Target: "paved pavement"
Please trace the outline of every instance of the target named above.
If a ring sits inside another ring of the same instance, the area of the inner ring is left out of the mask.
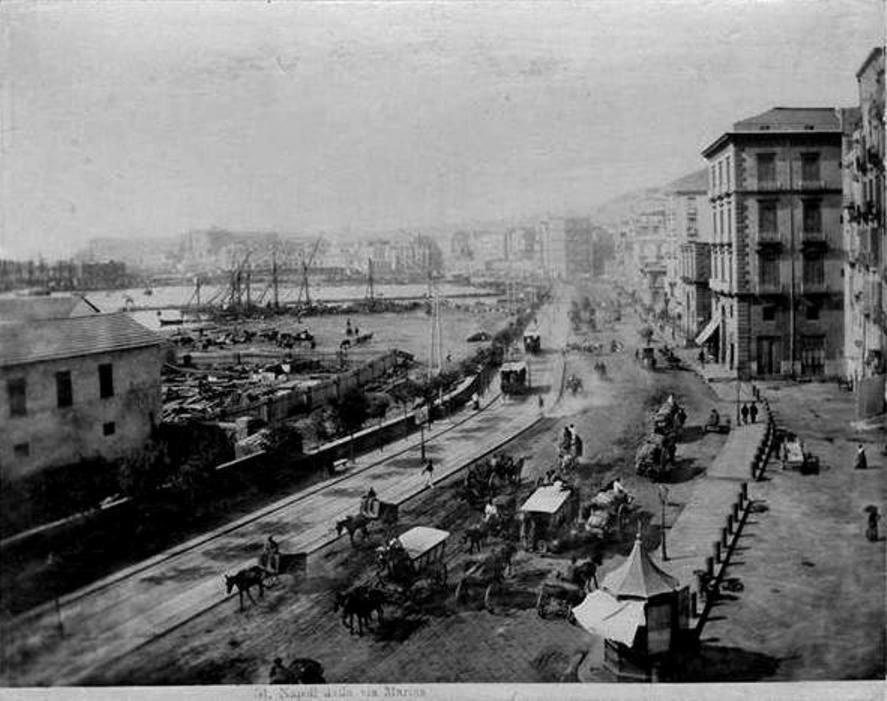
[[[416,436],[392,445],[382,455],[377,451],[359,457],[347,474],[282,501],[230,525],[164,553],[63,598],[59,610],[50,604],[17,618],[2,629],[3,665],[2,683],[19,685],[71,684],[84,677],[109,660],[118,657],[225,600],[221,575],[254,563],[266,535],[274,534],[284,552],[313,552],[335,539],[334,521],[355,512],[360,496],[371,483],[381,499],[401,503],[425,490]],[[542,415],[534,398],[519,403],[496,400],[474,416],[459,415],[435,422],[425,440],[426,454],[434,460],[435,481],[444,479],[536,423]],[[551,407],[559,395],[563,371],[562,354],[553,352],[532,360],[531,372],[535,386],[549,386],[545,406]],[[566,304],[554,303],[550,312],[539,313],[545,346],[558,349],[566,343]],[[59,619],[65,628],[63,637],[58,632]]]
[[[699,365],[691,350],[679,350],[682,361],[708,381],[720,400],[718,409],[722,417],[729,414],[734,425],[724,446],[699,483],[677,519],[666,531],[666,549],[668,558],[665,563],[660,562],[661,551],[656,553],[658,563],[699,597],[697,576],[693,572],[706,569],[706,559],[715,555],[715,543],[721,541],[722,530],[727,524],[727,518],[738,498],[743,482],[753,482],[751,466],[759,447],[766,437],[767,409],[761,404],[757,423],[739,426],[735,420],[735,410],[738,395],[741,403],[753,400],[753,386],[748,382],[739,383],[738,394],[735,377],[719,365]],[[698,611],[703,616],[694,623],[700,633],[705,623],[705,612],[700,604]],[[726,557],[714,566],[717,574],[725,564]],[[732,544],[734,534],[727,542]],[[752,498],[753,487],[748,493]]]

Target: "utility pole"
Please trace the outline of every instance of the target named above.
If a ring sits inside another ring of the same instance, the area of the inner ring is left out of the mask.
[[[661,526],[662,548],[662,558],[663,562],[668,560],[666,542],[666,526],[665,515],[669,492],[668,488],[664,485],[660,484],[658,489],[661,506]]]
[[[275,310],[279,309],[278,275],[277,269],[276,254],[277,251],[275,246],[272,255],[272,274],[273,296],[273,304]]]

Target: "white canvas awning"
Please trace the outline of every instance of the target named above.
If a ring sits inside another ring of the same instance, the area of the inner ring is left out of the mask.
[[[718,313],[712,317],[712,318],[704,328],[697,336],[695,340],[696,345],[700,345],[706,342],[713,334],[719,326],[721,322],[721,315]]]
[[[438,545],[449,537],[449,532],[443,530],[421,526],[417,526],[399,536],[399,540],[411,559],[415,559]]]
[[[631,600],[620,601],[603,590],[598,590],[586,596],[582,603],[573,609],[573,614],[578,624],[588,631],[632,647],[638,628],[646,624],[644,602]]]
[[[520,511],[550,514],[556,513],[563,505],[571,494],[570,490],[562,489],[556,485],[539,487],[527,500],[521,507]]]

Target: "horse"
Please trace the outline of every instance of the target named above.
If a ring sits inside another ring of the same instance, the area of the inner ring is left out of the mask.
[[[354,634],[353,624],[356,617],[358,625],[358,635],[362,636],[364,623],[368,628],[372,621],[372,614],[376,613],[378,623],[382,622],[385,597],[383,592],[375,588],[364,586],[359,586],[351,590],[337,593],[334,604],[334,612],[342,609],[341,622],[348,627],[351,634]]]
[[[269,674],[269,684],[326,684],[323,666],[315,660],[307,658],[297,658],[288,666],[284,666],[281,659],[276,658]]]
[[[365,540],[368,536],[368,526],[371,521],[361,514],[356,515],[349,515],[336,523],[336,528],[337,536],[341,536],[344,529],[347,530],[350,540],[352,546],[355,546],[354,534],[361,531]]]
[[[488,527],[485,522],[481,522],[466,529],[461,542],[469,544],[468,550],[469,554],[474,553],[475,549],[480,552],[486,540],[488,533]]]
[[[252,603],[256,603],[249,590],[256,585],[259,589],[259,597],[263,597],[265,572],[260,566],[251,566],[251,567],[240,570],[232,576],[226,575],[224,576],[227,594],[230,595],[234,588],[237,588],[239,596],[240,610],[242,611],[244,607],[243,596],[245,592]]]

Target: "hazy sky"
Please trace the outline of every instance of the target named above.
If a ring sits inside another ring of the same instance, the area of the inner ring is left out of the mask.
[[[0,6],[0,148],[0,254],[63,256],[92,236],[160,236],[208,226],[289,231],[409,227],[570,211],[581,212],[623,191],[665,182],[702,166],[699,150],[737,120],[776,106],[844,106],[858,103],[854,74],[883,32],[883,0],[605,1],[574,3],[552,2],[341,2],[129,2],[73,3],[3,2]]]

